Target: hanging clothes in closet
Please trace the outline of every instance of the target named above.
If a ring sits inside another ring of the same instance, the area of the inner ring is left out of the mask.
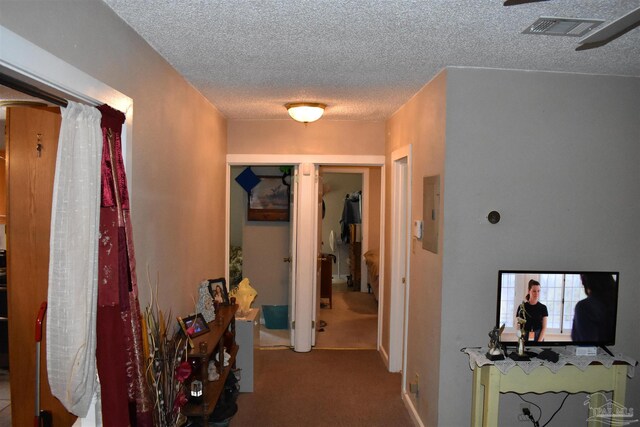
[[[343,211],[341,221],[340,219],[341,227],[341,240],[345,243],[350,243],[351,241],[349,229],[351,224],[361,224],[361,211],[362,195],[360,190],[346,195],[345,198]]]

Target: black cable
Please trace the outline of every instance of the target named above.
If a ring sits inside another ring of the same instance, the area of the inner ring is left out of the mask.
[[[542,427],[546,427],[551,421],[554,417],[560,410],[565,402],[569,395],[567,392],[559,407],[558,408],[552,415],[549,419]]]

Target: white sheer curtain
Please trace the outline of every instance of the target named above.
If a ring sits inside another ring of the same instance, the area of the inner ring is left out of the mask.
[[[68,107],[63,109],[55,175],[52,207],[47,321],[46,326],[46,350],[48,377],[52,392],[70,412],[82,417],[86,416],[97,385],[95,360],[99,221],[100,207],[102,135],[100,125],[101,113],[95,108],[69,102]]]

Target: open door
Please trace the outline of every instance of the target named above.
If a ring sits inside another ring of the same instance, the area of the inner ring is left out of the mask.
[[[296,273],[297,247],[296,243],[297,233],[298,201],[298,177],[299,167],[295,165],[292,171],[290,192],[291,190],[290,223],[290,244],[289,267],[289,296],[288,313],[290,337],[290,343],[291,347],[295,347],[295,330],[293,326],[295,321],[296,282]]]
[[[319,321],[321,298],[321,273],[322,261],[327,260],[323,258],[322,249],[322,216],[323,194],[323,180],[321,168],[317,165],[315,165],[316,180],[315,189],[315,194],[317,195],[316,208],[316,234],[315,238],[316,242],[315,246],[316,250],[316,272],[314,280],[314,304],[312,340],[312,346],[316,346],[316,340],[319,327]]]
[[[411,145],[395,150],[392,154],[392,184],[391,236],[390,313],[389,322],[390,326],[389,361],[389,371],[394,372],[403,371],[403,392],[406,382],[406,373],[404,367],[406,363],[406,345],[409,290],[410,286],[409,275],[410,236],[411,194]]]
[[[41,108],[13,107],[7,109],[6,133],[7,137],[7,274],[10,364],[11,408],[13,426],[32,426],[35,407],[34,399],[35,381],[35,347],[34,327],[40,304],[47,299],[49,260],[49,242],[53,185],[61,117],[58,108]],[[45,350],[47,343],[44,337],[42,344],[41,368],[40,372],[41,408],[52,412],[54,426],[71,425],[75,419],[51,394],[47,376]]]

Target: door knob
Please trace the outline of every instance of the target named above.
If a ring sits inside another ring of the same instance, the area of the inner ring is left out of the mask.
[[[289,262],[290,264],[291,260],[291,257],[285,257],[284,259],[283,257],[283,262]]]

